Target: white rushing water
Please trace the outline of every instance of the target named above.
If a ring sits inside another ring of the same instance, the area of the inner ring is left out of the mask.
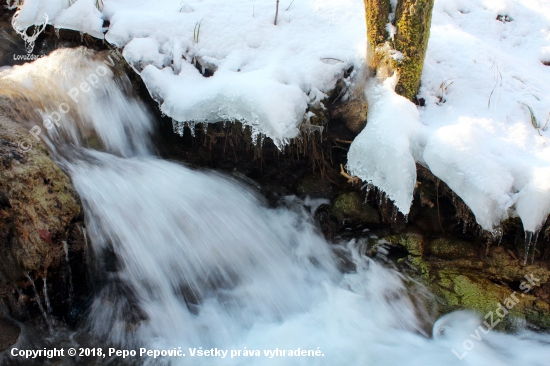
[[[459,312],[445,316],[435,323],[433,332],[423,330],[431,321],[414,302],[400,274],[360,254],[360,246],[353,241],[340,248],[355,263],[356,271],[344,274],[338,270],[338,260],[332,248],[316,230],[310,216],[299,203],[276,209],[268,209],[252,190],[229,178],[213,172],[194,171],[182,165],[157,159],[150,153],[148,135],[152,129],[152,122],[141,103],[123,91],[128,85],[108,71],[98,87],[83,95],[87,102],[73,104],[78,118],[67,112],[57,129],[49,130],[49,144],[56,157],[69,173],[85,207],[87,229],[97,266],[93,269],[103,282],[89,313],[86,330],[97,347],[111,345],[123,349],[182,349],[186,357],[133,358],[148,364],[208,365],[546,365],[550,357],[550,337],[526,331],[513,335],[479,331],[480,319],[474,314]],[[51,73],[31,72],[33,65],[17,71],[29,85],[54,83],[58,89],[66,92],[86,78],[88,72],[102,65],[102,59],[79,51],[60,51],[40,61]],[[192,357],[189,348],[242,351],[238,357]],[[277,350],[320,350],[317,357],[266,357],[264,351]],[[102,152],[88,148],[86,136],[98,136]],[[261,356],[244,356],[245,352],[258,350]]]

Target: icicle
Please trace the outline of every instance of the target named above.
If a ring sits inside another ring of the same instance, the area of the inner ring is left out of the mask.
[[[49,330],[52,335],[53,333],[53,329],[49,318],[42,304],[42,302],[39,295],[34,282],[28,273],[27,272],[26,276],[30,281],[32,285],[36,300],[36,302],[45,320]]]
[[[191,121],[189,122],[187,122],[187,126],[190,130],[192,137],[195,137],[195,122]]]
[[[72,271],[70,266],[69,255],[69,251],[67,241],[62,241],[63,245],[64,245],[65,257],[68,272],[69,282],[69,303],[72,303],[74,288],[73,289],[72,275]]]
[[[60,29],[58,28],[54,28],[55,33],[57,38],[59,39],[60,37]]]
[[[80,33],[81,43],[83,42],[84,32],[82,31],[78,32]]]
[[[533,251],[531,263],[532,265],[534,262],[535,254],[536,250],[536,246],[539,234],[540,231],[536,231],[534,235],[533,247]]]
[[[404,214],[405,223],[408,223],[408,214],[406,214],[405,216]]]
[[[496,239],[498,243],[498,245],[499,247],[502,240],[503,232],[503,230],[501,226],[499,226],[494,229],[493,230],[491,234],[494,241]]]
[[[177,121],[173,119],[172,118],[173,132],[179,135],[180,137],[184,135],[184,128],[183,123]]]
[[[526,265],[531,242],[533,234],[533,233],[529,231],[525,231],[525,246],[524,259],[524,263],[522,264]]]
[[[202,124],[203,130],[203,132],[206,136],[208,128],[208,123],[204,122]]]

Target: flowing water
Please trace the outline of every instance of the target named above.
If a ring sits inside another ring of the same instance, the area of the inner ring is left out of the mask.
[[[40,132],[58,163],[69,173],[82,200],[86,215],[86,227],[95,260],[91,270],[101,283],[81,332],[87,334],[90,345],[128,349],[182,350],[186,357],[134,358],[129,362],[150,364],[203,365],[547,365],[550,358],[550,336],[524,330],[514,335],[480,331],[481,320],[474,314],[458,312],[442,317],[426,332],[426,324],[432,324],[399,273],[363,255],[362,244],[354,241],[337,246],[328,244],[316,229],[310,215],[298,199],[289,199],[277,209],[269,209],[254,191],[229,177],[213,172],[191,170],[183,165],[158,159],[152,152],[150,141],[153,123],[144,106],[132,96],[128,80],[107,68],[94,87],[72,99],[65,94],[93,76],[109,57],[105,54],[95,54],[80,49],[59,51],[30,65],[0,74],[0,83],[18,88],[39,111],[40,118],[47,118],[65,102],[71,110],[59,114],[58,126]],[[320,351],[316,357],[265,357],[264,350],[298,350]],[[226,357],[192,357],[189,348],[230,350]],[[354,264],[355,270],[343,274],[338,265],[341,254]],[[240,351],[240,356],[231,358],[231,350]],[[112,365],[122,360],[110,359]]]

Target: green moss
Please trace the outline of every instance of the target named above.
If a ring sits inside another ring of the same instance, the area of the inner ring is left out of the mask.
[[[469,242],[462,241],[443,238],[440,238],[433,241],[429,244],[428,248],[429,254],[439,258],[446,259],[473,258],[477,258],[477,251],[473,244]]]
[[[0,188],[9,199],[10,207],[5,207],[2,214],[7,221],[2,222],[0,216],[0,253],[13,259],[19,268],[12,271],[22,270],[26,272],[45,270],[53,259],[55,250],[54,246],[66,236],[71,223],[80,213],[80,202],[68,176],[55,164],[42,144],[33,141],[32,149],[17,158],[17,150],[10,149],[8,143],[0,146],[0,157],[5,163],[0,166]],[[11,142],[12,146],[17,146],[17,141],[23,138],[28,138],[28,131],[22,126],[6,118],[2,113],[4,109],[0,108],[0,139]],[[54,243],[46,242],[40,235],[40,230],[48,230],[54,238]],[[15,238],[13,242],[6,239],[12,234]]]
[[[372,70],[376,70],[378,67],[378,63],[383,56],[377,54],[376,49],[386,41],[389,35],[386,30],[386,26],[391,10],[390,0],[364,0],[367,30],[367,35],[368,45],[367,56],[369,59],[368,65]]]
[[[431,20],[434,0],[401,0],[398,4],[396,12],[396,21],[397,33],[394,42],[395,49],[403,54],[403,60],[393,61],[392,65],[399,75],[399,81],[396,87],[396,92],[404,96],[410,100],[414,99],[418,91],[430,32]]]
[[[425,244],[424,237],[418,233],[412,232],[406,232],[401,234],[388,236],[384,238],[384,239],[393,244],[399,244],[404,246],[411,255],[418,256],[423,256],[425,248]]]
[[[379,45],[383,43],[387,40],[388,36],[386,29],[386,25],[388,22],[388,18],[391,11],[391,5],[389,0],[365,0],[365,9],[367,29],[367,36],[372,51]]]
[[[331,207],[331,215],[336,218],[339,223],[348,222],[353,224],[370,223],[379,223],[380,219],[378,211],[367,204],[359,194],[355,192],[348,192],[337,197]]]

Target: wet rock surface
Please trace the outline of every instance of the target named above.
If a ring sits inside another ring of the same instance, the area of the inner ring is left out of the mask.
[[[85,258],[86,248],[82,220],[80,201],[67,175],[54,163],[45,147],[39,142],[32,139],[29,133],[17,119],[12,105],[5,99],[0,96],[0,257],[0,302],[6,308],[8,315],[19,321],[52,325],[57,318],[70,323],[76,308],[80,307],[89,290],[86,279]],[[21,141],[32,145],[28,151],[21,147]]]
[[[17,342],[21,331],[20,327],[13,321],[7,318],[0,317],[0,352],[5,350]]]

